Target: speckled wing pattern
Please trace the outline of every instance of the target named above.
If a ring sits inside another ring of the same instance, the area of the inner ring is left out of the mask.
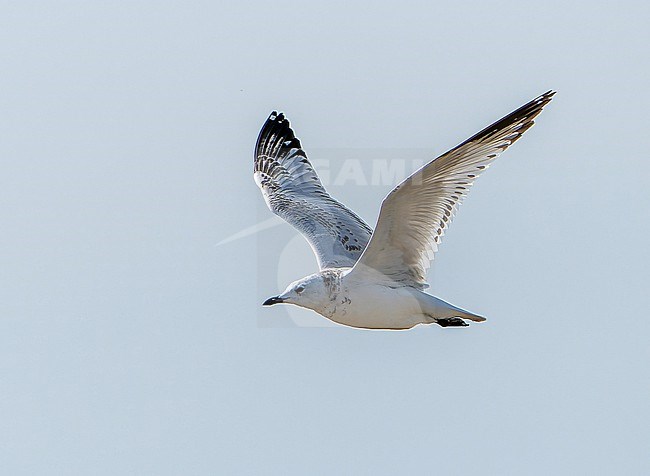
[[[256,145],[254,157],[254,177],[270,210],[300,231],[310,244],[316,255],[320,269],[350,267],[354,265],[365,248],[373,231],[362,219],[327,193],[284,114],[273,111],[261,129]]]
[[[521,137],[523,133],[533,125],[533,120],[556,93],[549,91],[521,107],[478,133],[456,147],[427,164],[396,187],[383,201],[376,228],[368,245],[353,271],[369,269],[393,282],[422,289],[426,286],[426,274],[435,252],[460,203],[464,199],[476,177],[489,167],[490,163],[506,149]]]

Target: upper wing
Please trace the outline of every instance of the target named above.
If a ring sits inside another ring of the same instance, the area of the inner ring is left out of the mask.
[[[368,243],[372,230],[361,218],[329,195],[323,186],[284,115],[273,111],[265,123],[258,138],[255,151],[254,178],[260,189],[270,210],[298,229],[309,242],[317,257],[320,269],[335,267],[351,267],[358,259]]]
[[[375,231],[369,244],[354,270],[370,268],[393,281],[420,288],[426,287],[426,273],[443,235],[459,205],[477,176],[487,168],[494,159],[534,124],[533,120],[556,92],[548,91],[475,135],[458,146],[430,162],[398,185],[383,201]]]

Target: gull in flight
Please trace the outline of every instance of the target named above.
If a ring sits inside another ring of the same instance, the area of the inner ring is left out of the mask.
[[[419,324],[437,324],[443,327],[468,325],[466,321],[483,322],[485,318],[452,305],[425,292],[427,271],[444,234],[461,202],[475,180],[501,153],[522,136],[556,92],[550,90],[519,108],[427,164],[396,186],[383,200],[374,232],[360,217],[328,194],[283,113],[272,112],[263,126],[256,144],[254,162],[254,177],[270,210],[300,231],[310,244],[317,258],[320,271],[290,284],[282,294],[265,300],[264,305],[287,303],[310,309],[337,323],[357,328],[376,329],[408,329]]]

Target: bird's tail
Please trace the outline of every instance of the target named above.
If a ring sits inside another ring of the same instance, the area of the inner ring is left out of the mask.
[[[482,322],[486,321],[486,318],[484,317],[470,312],[459,308],[454,308],[455,310],[455,316],[456,316],[476,322]]]
[[[430,316],[437,321],[442,320],[442,321],[457,318],[470,320],[474,322],[482,322],[486,320],[486,318],[455,306],[440,299],[425,293],[421,294],[427,298],[420,300],[424,313]]]

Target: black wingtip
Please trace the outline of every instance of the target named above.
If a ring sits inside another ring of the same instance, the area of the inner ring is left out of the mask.
[[[554,96],[557,92],[557,91],[551,89],[539,96],[536,100],[540,100],[546,102],[544,103],[548,103]]]
[[[269,115],[266,122],[270,122],[278,124],[286,121],[288,126],[289,121],[286,118],[285,114],[281,111],[279,111],[273,110]]]
[[[540,111],[547,103],[551,101],[554,95],[558,92],[553,90],[548,90],[548,91],[539,96],[525,105],[519,109],[524,109],[528,107],[529,109],[533,110],[538,107]]]
[[[481,140],[510,125],[517,122],[521,122],[522,126],[517,136],[511,140],[513,143],[521,137],[523,133],[533,125],[536,117],[551,100],[556,93],[553,89],[548,91],[539,96],[520,107],[479,132],[462,143],[459,147],[473,141]]]
[[[289,121],[286,117],[284,113],[273,110],[270,114],[262,127],[257,140],[255,151],[255,157],[262,155],[277,155],[291,149],[302,149],[301,141],[296,137]]]

